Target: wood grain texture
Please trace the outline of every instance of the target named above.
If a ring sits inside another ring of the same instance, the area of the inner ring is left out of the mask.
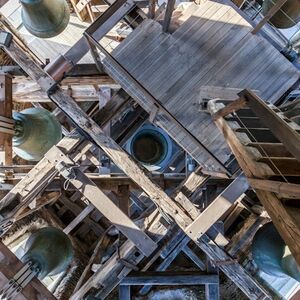
[[[263,99],[273,103],[297,81],[299,73],[292,64],[261,36],[255,36],[251,34],[252,26],[245,20],[225,1],[221,3],[207,1],[198,7],[172,35],[162,33],[162,28],[158,23],[148,20],[141,24],[113,53],[114,58],[155,97],[214,155],[223,163],[227,161],[230,153],[225,141],[208,114],[199,110],[200,89],[204,86],[214,86],[239,89],[248,88],[258,90]],[[207,159],[203,154],[190,148],[190,141],[179,133],[177,128],[169,122],[161,118],[159,124],[187,151],[201,164]]]

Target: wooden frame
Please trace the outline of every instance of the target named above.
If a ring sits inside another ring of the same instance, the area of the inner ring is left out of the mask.
[[[283,183],[283,191],[279,181],[276,195],[274,192],[274,182],[265,180],[269,177],[276,175],[268,165],[256,161],[258,154],[257,150],[246,146],[251,141],[231,128],[224,118],[228,112],[229,114],[235,111],[239,112],[239,109],[245,107],[245,99],[247,104],[262,122],[266,126],[280,139],[287,150],[293,152],[294,155],[299,155],[300,140],[299,135],[292,127],[291,123],[288,123],[280,117],[280,110],[277,111],[272,109],[252,92],[244,89],[240,94],[241,99],[231,103],[227,108],[217,101],[213,99],[209,104],[209,108],[211,113],[214,117],[215,122],[225,137],[239,164],[248,178],[250,183],[254,183],[255,192],[270,216],[276,228],[290,249],[296,260],[300,265],[300,229],[298,219],[300,213],[299,209],[286,207],[281,199],[286,196],[287,189],[287,185]],[[292,186],[289,193],[297,197],[297,188]],[[264,180],[262,185],[258,179]]]

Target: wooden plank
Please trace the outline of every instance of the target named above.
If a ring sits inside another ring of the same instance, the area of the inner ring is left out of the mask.
[[[209,206],[201,212],[197,218],[187,227],[185,231],[191,239],[195,240],[196,239],[203,234],[224,214],[243,194],[247,190],[249,186],[246,177],[241,175],[233,181]]]
[[[262,20],[258,23],[252,31],[253,34],[256,34],[263,26],[265,24],[271,19],[273,15],[275,15],[287,1],[288,0],[279,0],[275,2],[275,3],[266,14]]]
[[[73,166],[74,162],[68,158],[65,154],[56,147],[54,147],[49,150],[45,156],[50,162],[56,164],[60,162],[65,163],[65,167],[61,166],[56,166],[59,172],[74,186],[81,192],[83,196],[87,199],[114,225],[129,239],[135,244],[137,248],[147,256],[153,252],[157,246],[155,242],[154,242],[123,212],[119,208],[116,204],[92,182],[89,178],[84,175],[80,169],[75,168],[71,176],[67,170],[67,169]]]
[[[245,105],[246,107],[246,100],[243,98],[241,98],[228,104],[223,108],[218,111],[218,112],[211,116],[215,120],[221,117],[223,117],[227,116],[227,115],[232,113],[239,109],[244,107]]]
[[[257,96],[252,92],[248,90],[245,90],[240,93],[240,96],[244,97],[248,102],[250,106],[259,118],[260,117],[263,122],[272,132],[274,136],[278,138],[295,157],[300,162],[300,135],[294,130],[280,117],[270,108]]]
[[[286,195],[286,197],[296,198],[300,198],[300,186],[299,184],[295,184],[277,181],[267,180],[260,179],[248,178],[248,180],[251,186],[255,189],[259,189],[261,190],[273,192],[282,195]]]
[[[0,74],[0,115],[4,117],[11,118],[12,116],[12,77],[8,74]],[[8,165],[12,165],[12,135],[9,133],[5,133],[1,132],[0,135],[0,164]]]
[[[282,158],[284,157],[266,157],[262,157],[257,159],[258,162],[261,162],[267,164],[273,170],[276,175],[280,175],[282,174],[288,176],[296,176],[300,174],[300,162],[296,159],[292,157]]]
[[[53,165],[49,164],[49,161],[44,157],[28,174],[27,176],[11,189],[9,193],[5,197],[1,199],[0,206],[0,210],[8,206],[17,199],[20,205],[11,212],[10,217],[16,216],[18,210],[18,214],[34,199],[35,195],[41,191],[47,185],[49,181],[56,176],[57,172]],[[128,100],[127,96],[120,90],[97,114],[98,124],[105,126],[113,116],[117,114],[122,107]],[[56,145],[61,149],[67,152],[73,151],[80,141],[80,139],[75,137],[65,137]],[[88,144],[84,151],[74,153],[74,160],[77,161],[92,145]],[[6,223],[2,220],[3,224],[0,225],[6,227]],[[9,216],[7,216],[8,220]]]
[[[146,272],[142,272],[136,273],[132,272],[129,276],[125,277],[121,282],[120,285],[152,285],[161,286],[166,285],[170,286],[175,285],[190,285],[213,284],[219,284],[219,279],[218,275],[212,274],[206,274],[203,272]]]
[[[249,143],[245,146],[250,147],[255,147],[262,155],[272,157],[292,157],[292,155],[286,148],[282,143],[271,143],[259,142],[261,143],[255,142],[251,142],[253,143]]]
[[[84,219],[95,209],[94,205],[90,203],[89,205],[85,207],[80,214],[76,216],[76,217],[72,222],[68,224],[68,226],[64,228],[63,232],[67,234],[68,234]]]

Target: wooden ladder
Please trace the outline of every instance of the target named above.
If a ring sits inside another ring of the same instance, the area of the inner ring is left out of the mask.
[[[267,104],[251,91],[247,90],[243,90],[239,95],[239,99],[228,104],[224,106],[224,101],[220,100],[211,100],[208,105],[209,110],[216,124],[223,134],[245,175],[272,220],[278,231],[289,247],[299,265],[300,265],[300,208],[299,204],[300,194],[300,126],[286,116],[282,110],[272,105]]]

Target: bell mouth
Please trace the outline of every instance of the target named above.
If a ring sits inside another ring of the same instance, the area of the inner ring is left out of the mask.
[[[131,145],[131,153],[137,160],[146,165],[155,165],[159,164],[166,158],[167,152],[168,144],[164,136],[160,132],[150,129],[144,129],[139,132],[136,135],[132,140]]]

